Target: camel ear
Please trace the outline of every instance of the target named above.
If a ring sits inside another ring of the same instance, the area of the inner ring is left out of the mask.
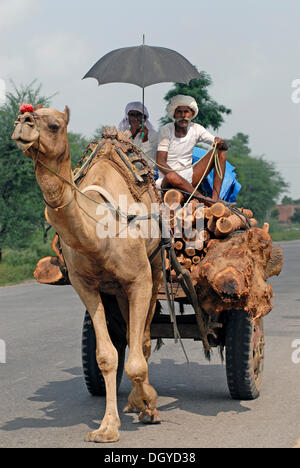
[[[70,117],[70,111],[68,106],[65,106],[64,113],[64,117],[67,125],[68,125]]]
[[[43,108],[43,104],[39,104],[35,106],[34,110],[39,110],[37,109]]]

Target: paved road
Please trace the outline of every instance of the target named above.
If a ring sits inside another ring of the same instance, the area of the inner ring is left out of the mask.
[[[295,339],[300,340],[300,241],[282,243],[285,254],[285,264],[281,277],[272,279],[275,292],[274,309],[265,320],[266,342],[266,353],[263,390],[259,400],[248,402],[232,401],[228,392],[224,367],[216,351],[210,365],[205,361],[200,343],[189,340],[184,341],[192,365],[187,365],[180,347],[168,339],[161,350],[151,355],[150,378],[159,394],[158,406],[164,421],[160,426],[147,426],[138,424],[136,415],[121,414],[121,441],[104,447],[138,448],[249,447],[293,447],[300,437],[300,364],[292,362],[292,353],[297,350],[291,347]],[[83,307],[71,287],[51,287],[31,283],[14,287],[0,288],[0,339],[5,340],[7,353],[6,364],[0,364],[0,447],[79,447],[100,448],[104,446],[83,443],[85,431],[96,429],[104,410],[103,398],[93,398],[87,392],[82,378],[81,357],[81,331],[83,315]],[[120,390],[119,401],[120,409],[125,404],[130,388],[129,380],[124,375]],[[300,352],[294,356],[300,359]]]

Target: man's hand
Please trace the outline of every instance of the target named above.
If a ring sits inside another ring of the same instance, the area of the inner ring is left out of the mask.
[[[142,141],[144,142],[148,141],[148,128],[144,125],[142,125],[139,131],[142,136],[143,134],[143,137]]]
[[[228,145],[225,141],[218,137],[215,137],[215,138],[214,142],[217,143],[217,148],[222,150],[226,150],[225,151],[228,149]]]
[[[132,121],[131,124],[131,131],[133,138],[135,138],[137,134],[143,135],[143,137],[142,141],[144,142],[148,141],[148,128],[144,125],[137,121]]]

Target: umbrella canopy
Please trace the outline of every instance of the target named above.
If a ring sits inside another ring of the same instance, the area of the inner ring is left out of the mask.
[[[110,83],[128,83],[137,85],[144,89],[146,87],[153,84],[165,82],[170,82],[189,83],[190,80],[196,78],[202,78],[197,70],[187,59],[177,52],[167,48],[144,45],[122,48],[111,51],[100,59],[86,74],[83,79],[91,77],[98,80],[99,85]]]

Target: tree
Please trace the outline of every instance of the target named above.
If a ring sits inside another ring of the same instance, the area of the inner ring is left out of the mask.
[[[288,196],[284,196],[281,202],[281,204],[300,204],[300,199],[295,199],[295,200]]]
[[[294,213],[290,218],[290,220],[294,223],[300,223],[300,209],[298,208],[296,208]]]
[[[24,157],[22,152],[11,139],[14,126],[14,122],[19,112],[19,105],[24,102],[29,102],[35,105],[40,104],[49,105],[51,97],[46,97],[41,95],[41,86],[37,86],[34,81],[28,85],[17,88],[13,82],[13,91],[7,94],[6,102],[0,109],[0,250],[5,246],[17,247],[26,245],[29,234],[36,230],[37,226],[42,227],[44,218],[43,215],[44,209],[44,205],[40,190],[36,183],[32,161]]]
[[[189,84],[175,83],[174,88],[169,91],[164,98],[168,103],[172,97],[178,94],[189,95],[195,98],[198,105],[199,111],[198,115],[193,121],[202,125],[205,127],[211,127],[216,131],[224,121],[223,114],[227,115],[231,113],[231,110],[222,105],[219,104],[210,97],[207,89],[212,83],[211,77],[205,72],[201,72],[201,79],[192,79]],[[160,120],[163,125],[170,122],[169,116],[165,116]]]
[[[30,235],[38,229],[43,229],[45,220],[44,215],[45,206],[41,192],[36,180],[32,160],[27,158],[11,139],[15,120],[19,112],[19,106],[24,102],[29,102],[34,106],[38,104],[49,107],[52,96],[46,97],[42,95],[40,86],[34,81],[28,85],[17,88],[13,82],[13,91],[7,94],[6,104],[0,107],[0,252],[5,247],[23,248],[30,244]],[[88,144],[87,140],[81,135],[71,132],[67,135],[69,136],[71,157],[74,164],[79,160]]]
[[[238,205],[253,210],[255,216],[261,223],[265,218],[267,213],[275,204],[281,194],[287,191],[288,185],[278,171],[277,171],[273,162],[266,161],[262,156],[258,157],[252,156],[249,146],[249,137],[243,133],[239,133],[228,141],[229,145],[228,157],[228,161],[235,166],[238,180],[241,184],[242,188],[238,196],[237,201]]]
[[[286,195],[287,196],[284,196],[281,202],[283,204],[291,204],[293,203],[293,199],[290,197]]]
[[[274,208],[271,212],[271,218],[277,220],[279,216],[280,213],[278,208]]]
[[[72,165],[73,169],[76,164],[81,158],[83,154],[89,143],[88,141],[83,135],[72,132],[68,132],[68,138],[69,142]]]

